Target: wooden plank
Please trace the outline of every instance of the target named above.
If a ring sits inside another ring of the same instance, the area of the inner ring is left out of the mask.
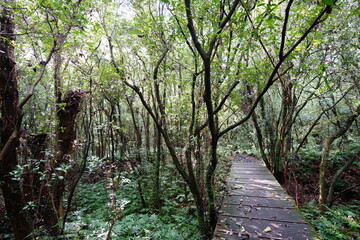
[[[264,164],[259,161],[254,160],[253,162],[243,162],[239,161],[233,162],[232,170],[228,182],[228,194],[224,197],[223,205],[219,213],[219,218],[213,239],[219,240],[246,239],[286,239],[290,240],[313,239],[317,239],[310,226],[295,205],[292,199],[276,180]],[[237,160],[242,159],[238,155]]]
[[[281,207],[283,206],[279,207],[266,205],[256,204],[257,205],[251,204],[247,204],[239,203],[241,204],[235,203],[224,202],[223,205],[224,206],[230,205],[234,205],[239,206],[237,205],[246,206],[254,207],[269,208],[273,208],[288,209],[297,209],[294,207]]]
[[[224,201],[229,203],[236,204],[258,205],[277,207],[295,207],[294,203],[290,198],[280,201],[280,199],[272,198],[261,198],[251,197],[247,197],[231,196],[229,195],[225,197]]]

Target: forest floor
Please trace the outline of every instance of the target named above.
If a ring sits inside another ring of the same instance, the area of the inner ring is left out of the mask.
[[[5,239],[5,235],[6,236],[12,232],[12,228],[10,222],[7,217],[6,215],[6,211],[3,197],[1,191],[0,192],[0,239]]]
[[[129,202],[123,212],[123,216],[118,222],[115,229],[121,239],[176,239],[197,239],[195,208],[191,203],[189,193],[183,189],[184,184],[174,174],[173,170],[170,165],[163,168],[163,185],[164,193],[162,210],[155,212],[148,208],[142,208],[137,189],[136,178],[130,173],[124,172],[121,176],[127,182],[117,194],[119,200]],[[318,193],[318,160],[309,157],[299,160],[289,166],[289,186],[290,194],[309,220],[315,227],[323,239],[359,239],[360,227],[359,219],[360,213],[359,188],[356,187],[360,181],[360,167],[356,162],[343,176],[339,181],[336,191],[337,198],[332,208],[323,213],[318,212],[316,205]],[[109,207],[109,192],[108,187],[109,181],[106,180],[106,170],[96,165],[92,172],[90,166],[77,190],[75,204],[67,226],[68,232],[73,234],[67,239],[94,239],[106,232],[111,214]],[[218,174],[218,182],[217,191],[222,191],[227,183],[231,184],[231,177],[226,180],[232,161],[234,166],[241,164],[248,165],[259,163],[256,157],[250,155],[237,153],[222,160],[221,170]],[[11,239],[11,226],[5,210],[4,203],[0,192],[0,239]],[[143,181],[146,196],[151,196],[152,174],[144,174]],[[263,207],[245,206],[245,198],[243,198],[241,211],[246,212],[246,218],[259,211],[254,209],[266,209]],[[281,233],[275,229],[281,225],[266,224],[257,230],[263,234],[267,234],[264,230],[269,226],[272,233]],[[332,174],[339,165],[329,165],[328,180]],[[240,202],[228,204],[228,208],[236,208],[240,206]],[[234,221],[237,232],[244,229],[239,225],[240,221]],[[231,191],[243,190],[235,185]],[[249,170],[244,168],[242,172],[253,175]],[[293,206],[281,209],[285,211],[290,210]],[[253,188],[251,194],[257,193]],[[256,178],[254,174],[251,178]]]
[[[299,207],[304,206],[310,202],[317,202],[318,198],[319,190],[318,184],[319,178],[319,162],[314,162],[314,161],[307,164],[303,164],[303,162],[293,164],[289,167],[289,171],[291,175],[289,178],[289,192],[297,202]],[[353,202],[353,200],[360,200],[360,164],[353,164],[347,171],[343,173],[343,176],[339,179],[335,189],[335,196],[334,205],[340,204],[349,203]],[[330,165],[327,171],[327,182],[329,183],[331,179],[332,175],[337,169],[337,165],[333,164],[334,165]],[[294,175],[296,178],[295,180]]]

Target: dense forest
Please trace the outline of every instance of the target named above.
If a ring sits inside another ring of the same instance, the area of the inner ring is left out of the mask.
[[[357,117],[360,113],[360,3],[356,0],[132,0],[1,0],[0,6],[0,239],[210,239],[215,228],[233,157],[237,154],[250,155],[262,160],[315,228],[321,239],[360,239],[360,123]]]

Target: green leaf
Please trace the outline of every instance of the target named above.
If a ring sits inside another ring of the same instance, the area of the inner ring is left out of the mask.
[[[326,5],[333,6],[334,4],[333,0],[323,0],[323,1]]]
[[[164,3],[169,4],[171,2],[168,0],[159,0]]]

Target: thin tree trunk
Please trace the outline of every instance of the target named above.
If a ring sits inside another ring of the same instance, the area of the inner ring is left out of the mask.
[[[334,104],[326,109],[325,109],[321,112],[313,123],[310,127],[308,131],[307,131],[305,135],[300,142],[299,146],[297,148],[294,153],[296,155],[304,144],[306,142],[307,138],[310,134],[314,128],[320,120],[323,115],[328,111],[336,106],[347,94],[354,86],[352,86],[347,89],[347,90]]]
[[[100,127],[98,130],[98,157],[100,158],[104,158],[105,156],[105,143],[103,131],[103,127]],[[103,125],[103,114],[100,110],[99,112],[99,126],[104,126]],[[101,103],[100,106],[100,108],[104,108],[103,103]]]
[[[135,132],[135,137],[136,147],[135,152],[136,150],[135,157],[135,163],[134,161],[130,161],[136,177],[137,185],[139,194],[142,204],[142,208],[147,208],[147,204],[145,200],[142,184],[142,176],[143,174],[141,168],[142,159],[141,154],[142,140],[141,129],[139,128],[136,120],[135,111],[132,104],[132,100],[128,98],[126,98],[131,114]]]
[[[264,145],[263,137],[262,132],[257,120],[257,116],[255,112],[255,110],[252,115],[252,121],[253,121],[256,132],[256,136],[258,141],[259,149],[263,160],[269,170],[273,169],[272,168],[272,166],[271,166],[267,156],[265,152]]]
[[[327,204],[326,200],[326,187],[325,183],[326,179],[326,172],[327,162],[328,162],[331,145],[334,141],[335,140],[345,134],[357,117],[360,113],[360,106],[358,106],[354,114],[347,119],[344,125],[333,134],[324,140],[322,150],[322,156],[320,165],[319,170],[319,209],[322,211],[326,210],[325,209],[325,205]]]
[[[356,153],[355,156],[353,156],[347,160],[343,166],[339,169],[336,172],[331,180],[327,197],[327,204],[328,204],[330,208],[333,202],[333,197],[335,185],[338,179],[341,177],[342,173],[346,171],[356,160],[359,161],[360,159],[360,148],[359,148]]]
[[[145,144],[147,160],[149,163],[150,159],[150,128],[150,116],[147,112],[143,113],[145,114],[144,129],[145,127]]]
[[[204,158],[201,151],[202,145],[201,137],[199,135],[196,139],[195,147],[194,148],[194,156],[196,160],[196,176],[198,180],[199,189],[201,196],[203,196],[205,192],[204,189],[205,191],[204,175],[205,169],[204,164],[205,166],[204,159]]]
[[[255,111],[252,114],[252,121],[253,121],[256,132],[256,136],[258,141],[259,149],[263,160],[269,170],[271,170],[272,167],[271,166],[267,156],[265,152],[264,145],[263,137],[261,129],[258,123],[258,117]],[[247,86],[248,94],[250,95],[249,100],[250,105],[252,105],[253,102],[252,97],[252,90],[250,86],[248,84]]]
[[[57,236],[60,234],[59,217],[59,210],[64,208],[60,207],[62,205],[62,201],[58,200],[54,200],[54,196],[51,195],[51,187],[44,187],[42,194],[44,197],[44,212],[43,216],[44,222],[46,226],[50,231],[51,236]],[[60,107],[62,94],[61,85],[61,65],[62,61],[60,52],[56,52],[54,55],[54,87],[55,103],[56,105],[55,110],[57,114],[61,109],[61,105]],[[59,134],[60,133],[56,132],[56,142],[59,143]],[[56,130],[59,129],[59,123],[57,120]],[[56,179],[54,185],[57,185],[57,182],[62,180]],[[55,163],[57,160],[55,158]],[[55,167],[52,168],[55,169]]]
[[[113,130],[113,126],[115,122],[114,112],[115,110],[115,104],[110,103],[111,107],[111,110],[109,118],[110,118],[110,133],[111,149],[111,156],[112,162],[115,162],[115,150],[116,152],[115,145],[115,139]]]
[[[65,226],[68,214],[70,213],[72,201],[74,196],[77,185],[82,177],[86,167],[90,150],[92,143],[93,145],[92,141],[94,138],[92,129],[93,123],[92,112],[93,114],[92,101],[92,97],[90,97],[89,100],[89,105],[88,121],[86,135],[86,147],[84,148],[83,155],[83,162],[82,162],[80,171],[78,176],[71,188],[69,192],[69,195],[67,199],[67,204],[66,211],[64,215],[62,224],[61,235],[63,235],[65,230]],[[90,79],[90,88],[88,89],[92,89],[93,82],[91,77]]]
[[[136,93],[140,99],[141,102],[145,108],[151,116],[154,121],[156,125],[157,129],[159,129],[163,137],[165,143],[169,151],[170,155],[177,170],[189,187],[190,190],[194,197],[197,209],[198,217],[199,228],[201,232],[204,236],[209,236],[209,230],[207,222],[205,219],[205,213],[203,196],[200,195],[199,189],[197,183],[192,176],[194,173],[192,172],[187,173],[178,156],[177,155],[174,144],[171,142],[168,131],[163,127],[161,125],[147,101],[146,101],[142,92],[137,86],[130,83],[125,80],[124,83]],[[115,69],[117,73],[122,78],[124,77],[122,73],[116,63],[114,58],[112,41],[107,33],[108,39],[109,47],[111,58],[111,62]],[[161,105],[163,103],[159,102],[157,103]],[[165,114],[165,112],[161,114]]]
[[[161,147],[161,133],[158,129],[157,131],[157,137],[156,142],[157,140],[157,146],[155,164],[155,180],[153,194],[153,201],[154,207],[155,209],[159,209],[161,207],[160,200],[161,202],[160,195],[160,172],[161,154],[162,154]]]

